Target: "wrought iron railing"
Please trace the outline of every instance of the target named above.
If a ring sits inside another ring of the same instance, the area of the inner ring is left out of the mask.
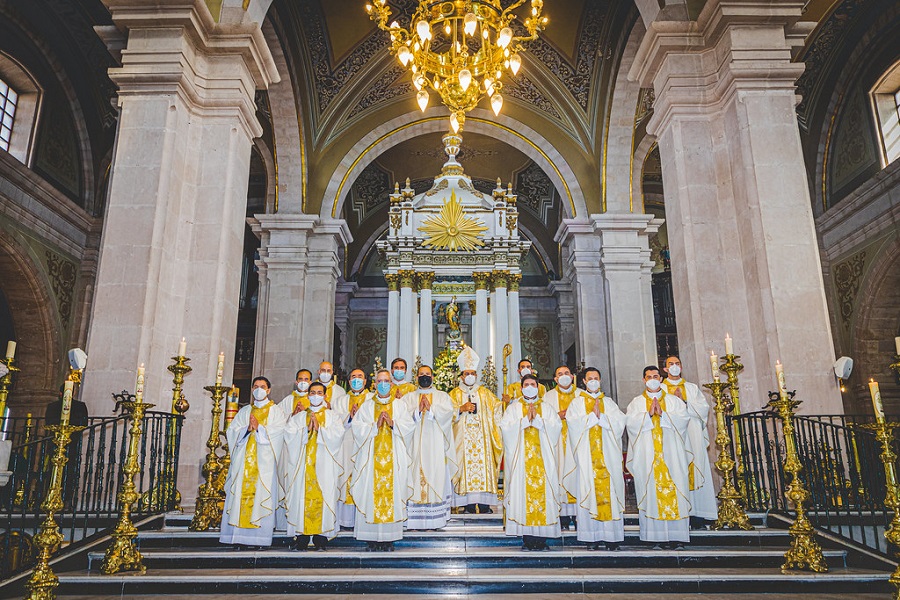
[[[121,484],[128,443],[129,422],[127,416],[91,418],[88,427],[74,435],[67,449],[68,462],[64,470],[62,489],[64,508],[57,516],[65,547],[87,540],[114,526],[118,512],[117,493]],[[52,468],[50,461],[54,447],[53,439],[43,433],[42,423],[35,419],[28,434],[22,426],[16,435],[9,465],[12,474],[9,483],[0,490],[0,580],[33,565],[33,537],[37,532],[43,516],[40,505],[46,494]],[[142,495],[142,501],[133,508],[133,514],[139,517],[165,512],[174,509],[182,416],[163,412],[148,412],[145,416],[139,454],[141,469],[136,478],[137,489]]]
[[[885,509],[885,475],[879,456],[881,449],[872,432],[862,429],[857,425],[875,420],[870,416],[832,415],[807,416],[797,415],[794,420],[798,451],[803,468],[801,476],[811,495],[809,517],[814,526],[889,557],[889,549],[883,535],[893,515]],[[787,479],[783,470],[785,449],[781,422],[777,415],[767,411],[756,411],[730,419],[733,435],[741,435],[743,468],[738,481],[750,511],[788,513],[792,510],[784,495]]]

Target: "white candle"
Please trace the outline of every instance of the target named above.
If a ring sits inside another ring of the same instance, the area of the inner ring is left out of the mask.
[[[216,385],[218,386],[222,384],[223,375],[224,371],[224,353],[219,353],[218,358],[217,368],[216,375]]]
[[[6,354],[6,359],[13,359],[15,355],[15,352],[17,344],[15,341],[9,341],[7,345]]]
[[[894,338],[895,344],[895,348],[897,355],[900,355],[900,336],[898,336]]]
[[[778,385],[779,393],[787,391],[784,373],[783,366],[780,360],[776,360],[775,366],[776,376]]]
[[[144,390],[144,378],[145,370],[144,365],[142,362],[137,371],[137,375],[135,391],[135,398],[136,402],[142,402],[143,398]]]
[[[74,382],[68,379],[65,383],[60,416],[59,424],[63,426],[68,425],[70,421],[70,417],[73,398],[74,386]]]
[[[179,344],[178,352],[177,356],[180,357],[185,357],[186,355],[186,341],[184,336]]]
[[[726,333],[725,340],[725,349],[726,355],[734,355],[733,348],[733,341],[729,333]]]
[[[712,374],[714,378],[719,376],[719,372],[718,357],[713,350],[710,354],[710,362]]]
[[[870,379],[869,386],[872,402],[877,421],[882,423],[884,420],[884,411],[878,383],[872,379]]]

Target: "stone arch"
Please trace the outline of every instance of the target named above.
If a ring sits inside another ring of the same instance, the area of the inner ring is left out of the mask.
[[[359,140],[351,149],[330,177],[319,215],[324,218],[333,218],[340,214],[346,192],[363,170],[383,152],[405,141],[427,133],[441,132],[447,129],[447,115],[441,108],[428,109],[423,117],[418,112],[410,112],[380,125]],[[573,170],[565,159],[549,140],[525,124],[502,114],[497,118],[482,109],[475,109],[467,118],[463,134],[464,144],[466,131],[490,136],[517,148],[541,167],[550,178],[561,197],[567,217],[587,216],[588,212],[581,189]]]
[[[644,211],[643,193],[643,183],[644,165],[651,152],[656,146],[657,140],[656,136],[649,135],[644,136],[634,149],[633,158],[633,167],[631,175],[631,196],[636,207],[640,205],[642,211]]]
[[[260,157],[262,161],[266,176],[266,188],[265,211],[268,215],[277,212],[276,175],[277,166],[273,154],[266,144],[259,138],[253,139],[253,148]]]

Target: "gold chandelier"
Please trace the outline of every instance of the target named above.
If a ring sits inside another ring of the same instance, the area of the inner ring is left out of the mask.
[[[542,15],[543,0],[531,0],[531,12],[521,21],[525,35],[516,35],[512,23],[520,16],[515,12],[527,0],[516,0],[504,9],[500,0],[420,0],[417,10],[411,17],[409,29],[405,29],[395,20],[388,24],[392,13],[386,0],[375,0],[366,6],[366,11],[379,28],[390,34],[392,52],[403,66],[411,71],[419,106],[424,113],[430,99],[429,88],[437,93],[451,112],[450,123],[455,133],[463,127],[466,113],[474,108],[484,96],[488,96],[495,115],[499,115],[503,102],[501,91],[503,86],[502,77],[506,71],[516,74],[521,66],[524,43],[534,40],[547,24],[548,18]]]

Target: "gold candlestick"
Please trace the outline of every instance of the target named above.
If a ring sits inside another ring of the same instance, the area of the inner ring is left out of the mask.
[[[895,363],[889,364],[889,368],[894,371],[899,381],[900,379],[900,354],[898,354],[893,357]]]
[[[138,456],[140,442],[142,434],[142,424],[145,411],[156,405],[142,402],[142,397],[138,396],[135,401],[127,401],[120,403],[129,412],[132,422],[130,433],[130,442],[124,468],[124,476],[123,483],[118,495],[120,517],[112,534],[113,539],[106,551],[100,570],[105,574],[113,574],[123,571],[138,571],[143,573],[146,569],[142,561],[142,556],[135,546],[133,541],[138,532],[130,518],[131,507],[140,497],[136,490],[134,478],[139,471]]]
[[[157,504],[164,498],[169,498],[174,487],[174,510],[181,512],[181,495],[176,486],[175,476],[176,436],[178,424],[176,420],[170,420],[167,441],[168,450],[165,471],[164,484],[151,491],[142,501]],[[192,368],[187,364],[191,360],[183,355],[171,357],[175,364],[167,366],[167,370],[173,374],[172,402],[171,411],[172,415],[182,415],[187,412],[190,406],[183,393],[182,387],[185,376],[191,372]],[[161,498],[159,492],[164,492]]]
[[[239,395],[237,388],[233,388],[231,399],[226,402],[226,409],[223,428],[219,435],[221,439],[220,447],[223,451],[223,455],[219,460],[220,467],[214,483],[214,488],[218,498],[217,504],[220,515],[224,507],[225,491],[225,484],[230,466],[230,450],[228,445],[226,432],[239,409],[238,401]]]
[[[0,363],[4,364],[8,371],[3,377],[0,377],[0,430],[3,430],[3,417],[7,404],[9,388],[12,384],[13,374],[19,371],[20,369],[14,365],[15,360],[11,357],[6,357],[8,358],[0,359]]]
[[[726,354],[721,369],[726,372],[729,385],[729,393],[733,406],[731,414],[736,417],[741,414],[738,376],[744,367],[739,361],[740,355]],[[734,445],[737,477],[737,486],[744,501],[746,502],[747,496],[745,477],[745,466],[743,460],[743,443],[741,425],[739,421],[735,421],[735,436],[733,441]]]
[[[189,528],[192,531],[206,531],[212,526],[216,526],[221,521],[222,515],[219,505],[220,498],[216,486],[216,479],[219,471],[222,467],[221,461],[216,452],[220,445],[220,418],[222,414],[221,400],[230,388],[217,384],[203,388],[211,393],[213,402],[212,411],[212,422],[209,437],[206,444],[208,451],[202,470],[205,480],[199,487],[195,513]]]
[[[785,554],[785,561],[781,568],[782,572],[803,569],[819,573],[827,572],[828,568],[819,545],[816,541],[813,528],[807,517],[806,504],[810,498],[810,493],[805,487],[800,477],[802,467],[796,447],[793,421],[794,411],[801,402],[792,400],[795,392],[788,392],[783,389],[778,392],[770,392],[768,406],[777,412],[782,421],[786,455],[783,470],[791,475],[791,481],[785,492],[786,499],[795,506],[796,517],[789,529],[791,537],[791,546]]]
[[[720,490],[717,495],[719,501],[717,521],[714,526],[715,530],[730,529],[753,530],[742,503],[742,497],[735,487],[733,471],[736,464],[731,455],[731,441],[725,418],[726,412],[730,412],[734,409],[731,401],[722,393],[730,388],[730,383],[722,382],[715,376],[713,383],[703,385],[711,391],[715,402],[716,425],[717,431],[715,442],[719,449],[719,454],[715,466],[722,476],[723,482]]]
[[[85,428],[81,426],[61,425],[52,425],[45,428],[54,434],[55,451],[52,460],[53,465],[49,490],[40,508],[47,513],[38,533],[33,540],[38,550],[36,565],[26,587],[29,591],[28,600],[51,600],[56,597],[54,591],[60,582],[49,564],[49,558],[64,540],[55,519],[55,513],[63,509],[62,488],[63,471],[68,459],[66,451],[71,435]]]
[[[508,383],[508,372],[507,359],[511,356],[512,352],[512,348],[511,344],[505,344],[502,349],[502,381],[503,387],[500,394],[505,394]]]
[[[24,439],[22,443],[22,461],[28,466],[31,444],[33,432],[33,420],[32,413],[28,412],[26,416]],[[17,507],[21,507],[25,505],[26,491],[26,478],[22,477],[19,481],[13,500],[13,506]]]
[[[886,541],[893,546],[900,557],[900,486],[897,479],[896,464],[897,455],[893,450],[893,430],[900,427],[900,422],[890,421],[882,421],[877,423],[864,424],[859,427],[873,431],[882,447],[880,458],[883,464],[885,474],[886,492],[884,503],[887,509],[893,510],[894,516],[884,535]],[[894,599],[900,599],[900,563],[892,574],[889,580],[895,587]]]

